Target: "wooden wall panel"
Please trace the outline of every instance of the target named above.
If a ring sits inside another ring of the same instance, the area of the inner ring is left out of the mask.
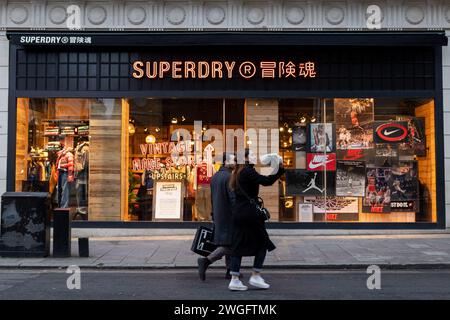
[[[121,194],[122,190],[121,186],[122,180],[121,164],[122,152],[122,106],[119,100],[108,99],[105,103],[96,102],[90,106],[90,146],[89,161],[90,165],[89,170],[89,220],[100,221],[120,221],[122,212],[122,199]]]
[[[126,99],[122,99],[121,102],[122,106],[121,121],[122,122],[121,135],[121,188],[122,192],[121,197],[121,220],[129,220],[128,211],[128,186],[129,182],[128,180],[128,176],[129,142],[129,134],[128,130],[129,116],[129,111],[130,109],[128,101]]]
[[[436,194],[436,170],[435,172],[436,165],[435,142],[435,129],[434,125],[435,121],[434,112],[434,102],[433,100],[417,108],[415,114],[418,117],[425,117],[425,131],[427,147],[427,153],[426,157],[418,157],[419,169],[419,179],[429,190],[431,197],[430,201],[431,201],[430,212],[429,216],[432,222],[437,222],[437,211],[435,198]]]
[[[245,106],[245,129],[274,129],[278,130],[278,101],[275,99],[246,99]],[[267,187],[260,187],[260,195],[263,199],[266,207],[270,212],[272,221],[279,221],[279,184],[277,181],[274,185]],[[258,141],[258,144],[265,145],[264,141]],[[270,130],[267,134],[270,140]],[[266,149],[270,152],[270,146]]]
[[[388,222],[402,223],[415,222],[415,212],[403,212],[381,213],[362,213],[362,209],[360,206],[359,222],[371,222],[375,223]]]
[[[28,146],[28,134],[29,112],[29,98],[19,98],[17,101],[17,123],[16,138],[17,136],[16,145],[16,182],[15,191],[19,192],[22,191],[22,181],[27,179],[27,168]]]

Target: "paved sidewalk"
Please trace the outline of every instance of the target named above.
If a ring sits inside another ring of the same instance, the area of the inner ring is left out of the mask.
[[[450,234],[446,233],[440,234],[428,234],[346,235],[332,235],[326,236],[311,235],[301,236],[295,235],[279,236],[275,234],[272,238],[278,249],[268,254],[266,262],[266,268],[364,268],[371,264],[375,264],[385,268],[443,268],[450,269]],[[189,268],[196,267],[197,256],[190,251],[193,235],[180,235],[176,236],[116,237],[90,239],[90,258],[78,258],[78,242],[72,241],[72,258],[0,258],[0,268],[64,268],[70,265],[76,265],[83,268]],[[251,258],[244,258],[244,266],[250,266]],[[223,262],[219,262],[215,266],[223,268]]]

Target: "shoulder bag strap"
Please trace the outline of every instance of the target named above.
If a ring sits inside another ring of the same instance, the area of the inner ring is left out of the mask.
[[[254,205],[259,209],[260,209],[258,205],[255,200],[250,197],[243,189],[240,185],[239,182],[238,178],[237,177],[236,184],[238,188],[242,193],[249,201],[250,203]]]

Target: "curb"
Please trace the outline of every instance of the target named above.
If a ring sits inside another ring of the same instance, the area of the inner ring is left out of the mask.
[[[374,265],[386,270],[450,270],[450,263],[420,263],[402,264],[369,263],[365,264],[325,264],[295,265],[267,265],[263,268],[266,270],[366,270],[369,266]],[[149,265],[145,266],[141,265],[109,265],[91,265],[87,266],[79,265],[80,269],[87,270],[143,270],[196,270],[197,266],[174,266],[164,265],[166,266]],[[65,269],[71,265],[40,265],[28,265],[24,266],[12,265],[6,265],[0,266],[0,270],[10,270],[14,269],[19,270],[58,270]],[[210,270],[222,270],[223,267],[212,266]],[[248,266],[242,266],[242,269],[252,269]]]

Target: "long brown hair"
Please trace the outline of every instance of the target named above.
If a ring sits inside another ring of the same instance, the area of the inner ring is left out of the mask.
[[[233,191],[237,190],[236,189],[238,179],[242,170],[244,169],[245,165],[246,164],[237,164],[233,170],[229,180],[229,188]]]
[[[229,182],[229,188],[233,191],[235,191],[237,186],[238,180],[239,177],[241,172],[245,167],[248,162],[249,152],[250,152],[249,148],[247,148],[244,150],[244,154],[245,164],[241,164],[237,163],[233,171],[232,172]],[[238,156],[237,162],[239,162],[239,158]]]

